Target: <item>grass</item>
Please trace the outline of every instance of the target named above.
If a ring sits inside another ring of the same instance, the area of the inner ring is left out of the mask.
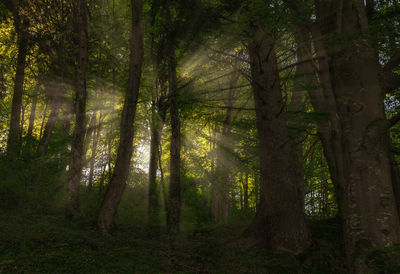
[[[162,229],[147,230],[143,227],[124,224],[119,224],[117,230],[110,236],[104,236],[96,228],[93,222],[82,220],[71,222],[66,220],[59,214],[36,214],[28,211],[24,213],[1,210],[0,216],[0,273],[18,273],[22,272],[35,273],[342,273],[346,271],[341,248],[336,240],[338,227],[336,221],[311,222],[310,226],[318,240],[304,257],[295,257],[288,254],[275,254],[267,250],[246,250],[232,247],[226,244],[235,239],[244,230],[243,226],[233,225],[210,227],[205,226],[192,232],[184,232],[175,236],[170,236]]]

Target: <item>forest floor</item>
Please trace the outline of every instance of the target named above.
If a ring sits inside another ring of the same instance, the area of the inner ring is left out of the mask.
[[[39,273],[179,273],[346,273],[340,225],[336,219],[309,221],[309,226],[315,240],[310,249],[302,256],[297,257],[283,253],[273,253],[267,250],[250,250],[233,247],[229,243],[241,234],[245,226],[233,225],[206,227],[174,236],[170,236],[164,231],[159,229],[151,230],[141,227],[120,224],[111,236],[105,236],[99,232],[93,222],[83,220],[72,222],[67,221],[59,214],[14,214],[9,211],[0,210],[0,273],[30,272]],[[393,265],[388,265],[394,270]]]

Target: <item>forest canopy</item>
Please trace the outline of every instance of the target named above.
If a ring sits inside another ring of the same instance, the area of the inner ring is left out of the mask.
[[[350,0],[344,1],[314,0],[57,0],[0,0],[0,175],[0,208],[3,216],[56,216],[68,226],[81,222],[90,223],[102,237],[124,237],[124,225],[146,228],[152,236],[164,234],[174,237],[224,228],[232,237],[221,245],[240,249],[289,253],[303,265],[302,271],[347,271],[351,273],[369,273],[383,266],[385,273],[400,271],[400,132],[400,3],[396,0]],[[319,270],[307,268],[316,251],[329,249],[318,236],[325,223],[336,228],[342,250],[337,252],[343,268],[334,270],[335,261],[320,266]],[[0,262],[0,270],[10,271],[12,264],[17,262],[13,255],[5,255]],[[261,272],[275,269],[268,267],[245,272]],[[382,262],[370,254],[382,254]],[[197,267],[183,271],[202,272]],[[158,272],[175,271],[161,268]],[[50,271],[38,268],[29,271]],[[210,267],[203,272],[216,270]]]

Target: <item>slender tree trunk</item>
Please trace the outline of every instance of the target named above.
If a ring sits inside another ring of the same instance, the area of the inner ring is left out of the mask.
[[[68,101],[64,104],[63,113],[63,130],[67,137],[68,136],[70,135],[71,125],[71,120],[70,118],[73,111],[72,102]]]
[[[319,137],[323,146],[324,155],[327,161],[331,179],[335,189],[335,196],[338,206],[339,215],[341,215],[341,209],[342,185],[340,182],[344,177],[341,167],[340,155],[334,151],[340,151],[341,145],[340,137],[341,132],[341,128],[336,111],[337,107],[334,101],[328,99],[333,97],[333,93],[328,69],[329,65],[326,58],[320,58],[318,66],[314,63],[311,51],[312,45],[309,32],[305,28],[301,26],[295,35],[297,47],[296,53],[299,64],[296,69],[296,79],[297,85],[307,90],[311,103],[315,111],[324,112],[328,111],[330,123],[320,123],[317,128]],[[323,48],[320,41],[316,41],[316,47],[321,53]],[[315,88],[320,85],[322,88]],[[327,104],[326,100],[330,100]]]
[[[41,123],[40,131],[39,135],[39,139],[41,139],[43,135],[43,131],[46,119],[46,116],[48,107],[48,103],[46,100],[45,105],[45,107],[43,113],[43,115]]]
[[[289,120],[288,124],[291,130],[290,132],[292,151],[296,173],[298,178],[300,178],[303,183],[300,189],[303,203],[304,205],[305,189],[304,180],[303,153],[303,149],[304,129],[298,128],[301,123],[297,117],[299,117],[298,113],[303,112],[303,102],[306,92],[309,76],[307,71],[309,63],[305,62],[304,58],[307,57],[302,51],[303,47],[297,47],[296,55],[298,64],[296,68],[293,91],[288,110],[292,112],[292,116]],[[295,36],[299,36],[296,33]],[[296,41],[298,40],[296,37]]]
[[[47,82],[46,85],[46,93],[49,97],[50,111],[49,117],[44,128],[43,135],[39,143],[38,150],[39,154],[42,156],[46,154],[47,148],[50,142],[52,132],[58,119],[60,110],[62,105],[61,100],[61,92],[60,88],[54,83]]]
[[[260,192],[259,189],[260,189],[259,178],[258,174],[254,174],[254,180],[255,196],[255,208],[257,213],[259,210],[260,200],[259,195],[260,197],[259,192]]]
[[[5,68],[3,64],[0,64],[0,99],[1,103],[6,94],[6,85],[5,72],[6,74]],[[4,105],[0,104],[0,111],[2,111],[3,106]]]
[[[393,154],[391,154],[390,157],[391,169],[392,183],[393,191],[396,203],[397,208],[397,212],[400,219],[400,167],[398,162]]]
[[[239,190],[240,198],[240,210],[242,211],[244,210],[243,197],[243,191],[242,187],[244,187],[243,182],[242,174],[240,173],[239,173],[241,185],[239,189],[240,191]]]
[[[167,212],[168,206],[168,202],[167,189],[164,178],[164,173],[163,169],[161,155],[162,157],[162,147],[160,143],[159,148],[159,153],[158,164],[160,171],[160,183],[161,187],[160,192],[161,192],[162,200],[161,202],[164,207],[164,211]]]
[[[260,144],[260,168],[261,202],[260,208],[253,222],[244,235],[247,245],[254,246],[266,246],[271,248],[288,250],[294,253],[301,253],[309,245],[309,235],[304,218],[304,209],[302,189],[303,181],[298,175],[294,166],[287,125],[287,121],[283,106],[282,95],[276,57],[274,49],[274,43],[267,36],[268,32],[264,26],[253,27],[253,37],[248,47],[250,58],[253,91],[256,110],[256,118]]]
[[[38,94],[35,94],[33,98],[30,115],[29,120],[28,130],[27,134],[28,136],[32,136],[34,127],[34,123],[36,115],[36,109],[38,97]]]
[[[170,101],[171,131],[170,162],[170,180],[168,197],[167,220],[167,230],[172,233],[179,233],[181,203],[180,190],[180,164],[181,160],[180,156],[181,144],[180,140],[181,136],[180,127],[180,122],[178,100],[178,92],[176,70],[176,66],[175,53],[172,52],[169,57],[168,62],[168,74]]]
[[[113,141],[113,125],[111,122],[110,127],[110,129],[108,141],[107,147],[108,153],[108,169],[110,173],[112,170],[112,147],[114,142]]]
[[[28,51],[28,23],[26,19],[22,19],[17,15],[15,15],[15,25],[18,35],[17,48],[18,46],[18,52],[14,85],[14,90],[12,102],[9,133],[7,143],[7,154],[14,157],[19,155],[19,150],[21,133],[20,128],[22,103],[23,87],[25,75],[26,60],[26,56]]]
[[[20,130],[21,136],[22,136],[24,128],[25,118],[25,114],[27,106],[27,104],[23,105],[22,104],[21,113],[21,119]]]
[[[143,32],[142,9],[142,0],[131,0],[132,12],[132,25],[130,45],[131,50],[129,67],[130,69],[128,87],[125,97],[125,101],[121,119],[120,138],[117,154],[117,158],[112,177],[99,212],[98,221],[98,225],[103,233],[108,233],[113,224],[119,203],[124,190],[129,173],[133,147],[134,128],[133,125],[135,116],[140,84],[142,64],[143,54]]]
[[[230,80],[230,87],[228,97],[225,103],[226,108],[225,119],[222,126],[222,131],[219,137],[215,165],[215,176],[216,180],[213,182],[212,201],[212,218],[214,223],[227,222],[229,214],[229,201],[230,177],[231,169],[233,165],[230,154],[233,148],[231,139],[230,141],[233,104],[234,103],[235,87],[239,78],[238,69],[237,64],[234,64],[233,69],[232,77]]]
[[[88,186],[88,190],[91,191],[93,185],[94,173],[95,163],[97,150],[98,142],[101,130],[101,112],[100,114],[99,121],[96,127],[95,128],[95,132],[93,133],[92,144],[92,150],[89,167],[89,173]]]
[[[160,115],[160,108],[156,109],[156,102],[153,101],[152,110],[151,133],[150,155],[149,170],[149,199],[148,210],[149,226],[158,226],[160,221],[158,213],[160,208],[159,199],[157,187],[157,176],[158,164],[160,156],[159,153],[159,149],[164,122],[165,113]]]
[[[84,155],[86,155],[89,149],[91,141],[92,142],[93,142],[93,138],[96,133],[97,125],[97,110],[94,110],[91,116],[88,128],[87,128],[85,136],[84,153]]]
[[[77,20],[79,32],[79,57],[76,84],[75,113],[75,125],[71,149],[71,153],[67,178],[67,192],[66,215],[67,218],[76,218],[79,214],[79,193],[84,145],[84,141],[86,124],[86,107],[87,93],[86,86],[88,55],[88,20],[86,0],[79,0],[77,4]]]
[[[248,187],[248,174],[249,173],[245,172],[245,175],[243,183],[243,208],[246,215],[248,214],[248,200],[249,196]]]

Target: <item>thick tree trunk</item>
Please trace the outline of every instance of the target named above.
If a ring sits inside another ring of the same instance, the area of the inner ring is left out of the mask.
[[[132,12],[132,34],[130,42],[130,50],[129,79],[127,91],[125,97],[125,101],[121,119],[120,138],[117,154],[117,158],[112,177],[99,212],[98,219],[98,225],[103,233],[108,233],[113,224],[119,203],[126,185],[126,181],[129,175],[133,146],[134,129],[133,125],[135,116],[140,85],[143,54],[143,32],[142,9],[142,0],[131,0]]]
[[[344,179],[339,181],[342,187],[341,209],[344,217],[344,233],[348,258],[353,270],[360,272],[367,271],[368,267],[366,263],[362,261],[355,263],[355,259],[365,248],[389,246],[400,242],[399,227],[399,221],[392,187],[391,168],[388,147],[388,137],[385,131],[387,126],[384,110],[383,99],[384,94],[379,82],[379,69],[375,51],[367,40],[360,33],[367,28],[368,22],[363,2],[359,0],[344,1],[341,6],[337,2],[332,3],[316,1],[317,13],[317,22],[322,35],[336,35],[342,41],[339,45],[325,44],[330,61],[329,66],[330,77],[334,88],[334,97],[330,100],[336,100],[337,108],[335,115],[339,117],[341,125],[341,151],[335,150],[336,157],[341,164]],[[352,34],[354,39],[348,41],[341,33]],[[332,16],[332,11],[336,11],[336,16]],[[320,51],[316,52],[321,55]]]
[[[179,115],[178,94],[179,93],[177,85],[176,64],[175,53],[172,52],[169,57],[168,62],[168,76],[169,86],[170,106],[171,128],[170,162],[170,178],[168,198],[167,219],[167,228],[170,233],[178,233],[180,224],[180,211],[181,207],[180,186],[180,165],[181,159],[180,155],[181,145],[180,119]]]
[[[67,192],[66,215],[67,218],[74,218],[78,216],[79,212],[79,193],[82,165],[83,151],[86,123],[86,102],[87,98],[86,81],[88,50],[88,20],[86,0],[80,0],[77,4],[77,20],[79,32],[79,52],[78,67],[76,83],[75,114],[75,125],[71,149],[71,153],[67,178]]]
[[[302,252],[309,245],[309,234],[304,220],[303,187],[303,179],[298,177],[294,164],[288,132],[286,116],[284,110],[276,57],[273,44],[264,26],[253,27],[253,37],[248,47],[250,58],[253,91],[256,110],[256,118],[260,144],[260,168],[261,200],[260,208],[253,222],[245,233],[244,237],[248,245],[253,245],[286,250],[296,253]]]
[[[18,43],[17,41],[18,52],[14,85],[14,90],[12,102],[9,133],[7,143],[7,154],[14,157],[19,155],[19,150],[21,133],[20,128],[22,103],[23,87],[25,75],[26,59],[28,48],[28,24],[26,19],[22,19],[19,16],[15,15],[16,18],[14,18],[16,30],[18,34]],[[23,22],[20,22],[21,19]]]

